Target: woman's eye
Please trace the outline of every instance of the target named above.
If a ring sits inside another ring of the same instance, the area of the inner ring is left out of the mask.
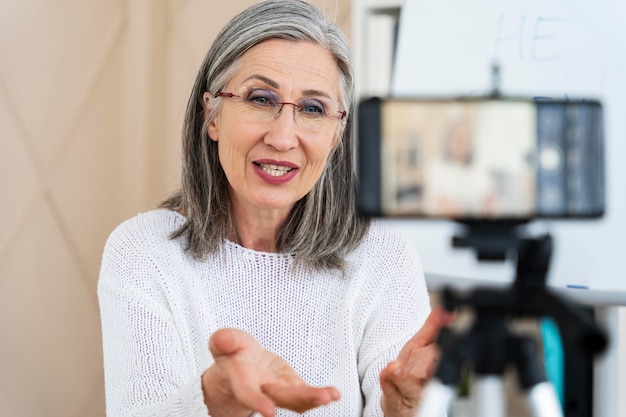
[[[251,103],[260,105],[275,106],[278,101],[276,95],[266,90],[258,89],[250,92],[248,96],[248,99]]]
[[[317,100],[313,99],[307,99],[300,101],[299,106],[302,112],[308,115],[323,115],[326,113],[323,104]]]

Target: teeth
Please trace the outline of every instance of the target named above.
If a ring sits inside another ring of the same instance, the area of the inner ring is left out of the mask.
[[[272,176],[279,176],[284,175],[292,170],[292,168],[270,164],[261,164],[259,165],[263,170],[263,171]]]

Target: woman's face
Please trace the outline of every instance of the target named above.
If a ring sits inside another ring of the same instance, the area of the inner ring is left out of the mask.
[[[240,97],[223,97],[220,111],[208,128],[209,138],[218,143],[219,159],[229,182],[233,209],[244,209],[248,214],[268,209],[285,217],[296,202],[308,193],[320,177],[330,153],[338,141],[341,123],[339,118],[325,119],[325,123],[316,127],[308,118],[315,119],[319,103],[337,104],[339,96],[339,70],[330,53],[321,47],[309,42],[294,42],[282,40],[268,40],[252,48],[243,55],[238,69],[223,91]],[[272,113],[264,118],[258,115],[269,112],[265,104],[272,101],[306,104],[304,111],[310,114],[295,116],[295,106],[285,103],[275,118]]]
[[[458,125],[454,130],[451,135],[449,146],[449,155],[452,160],[464,163],[469,163],[473,149],[473,143],[472,132],[468,125]]]

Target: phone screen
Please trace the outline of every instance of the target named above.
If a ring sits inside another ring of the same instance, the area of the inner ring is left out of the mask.
[[[363,211],[373,215],[388,216],[469,219],[527,219],[535,217],[577,218],[602,216],[604,209],[601,106],[596,101],[573,101],[537,100],[521,98],[493,99],[478,98],[460,99],[367,99],[359,105],[359,203]]]

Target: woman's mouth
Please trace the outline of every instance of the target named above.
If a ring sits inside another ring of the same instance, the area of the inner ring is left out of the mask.
[[[272,164],[257,164],[264,172],[271,176],[276,177],[284,175],[290,172],[293,168],[285,166],[283,166]]]
[[[276,185],[284,184],[292,180],[297,174],[299,170],[297,165],[290,162],[282,162],[266,160],[260,160],[254,162],[255,171],[264,182]]]

